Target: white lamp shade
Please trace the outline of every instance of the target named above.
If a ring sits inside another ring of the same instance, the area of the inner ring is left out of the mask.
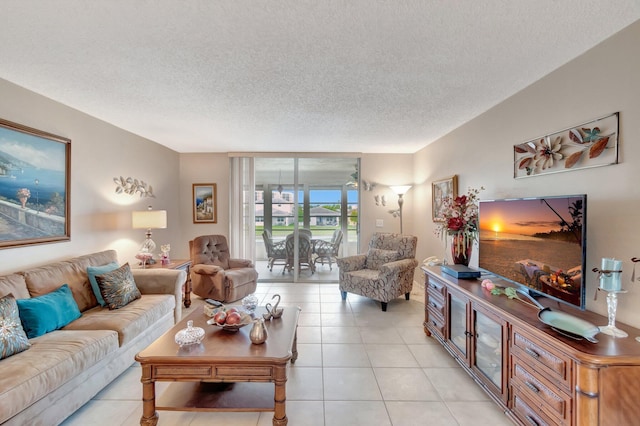
[[[395,186],[390,186],[391,190],[398,195],[403,195],[413,186],[411,185],[397,185]]]
[[[147,210],[143,211],[132,211],[132,227],[135,229],[162,229],[167,228],[167,212],[164,210]]]

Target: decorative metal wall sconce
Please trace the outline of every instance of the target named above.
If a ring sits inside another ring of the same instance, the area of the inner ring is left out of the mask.
[[[148,197],[155,198],[153,191],[152,186],[141,180],[129,177],[125,179],[121,176],[119,177],[114,177],[113,179],[116,186],[115,192],[118,194],[124,193],[130,195],[134,195],[138,192],[141,199],[143,197]]]

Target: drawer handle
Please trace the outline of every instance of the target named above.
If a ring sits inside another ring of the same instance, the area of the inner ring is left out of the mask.
[[[434,284],[431,285],[432,288],[437,290],[438,288],[438,286]]]
[[[532,383],[527,381],[526,383],[525,381],[525,385],[534,392],[537,393],[541,392],[540,391],[539,388]]]
[[[532,417],[528,415],[525,416],[525,417],[528,422],[532,425],[537,426],[539,426],[539,423]]]
[[[526,349],[525,347],[525,352],[531,356],[537,359],[541,356],[538,353],[532,349],[528,347]]]
[[[436,303],[435,302],[431,302],[431,306],[435,308],[437,308],[438,307]]]

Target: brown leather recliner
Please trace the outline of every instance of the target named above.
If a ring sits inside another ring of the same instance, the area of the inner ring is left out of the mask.
[[[226,237],[222,235],[206,235],[197,237],[189,242],[191,265],[190,271],[193,293],[204,298],[210,298],[224,303],[236,301],[256,291],[258,274],[251,260],[243,259],[231,259]]]

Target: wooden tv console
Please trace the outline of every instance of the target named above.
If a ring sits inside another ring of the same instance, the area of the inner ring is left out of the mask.
[[[599,343],[591,343],[562,335],[538,319],[538,309],[515,299],[494,295],[482,288],[480,279],[459,280],[441,272],[439,266],[423,267],[425,282],[425,333],[437,339],[517,425],[608,425],[623,426],[640,424],[640,404],[637,399],[640,392],[640,343],[634,339],[640,335],[640,330],[617,322],[616,326],[629,334],[628,338],[616,338],[600,333],[596,335]],[[598,325],[607,325],[607,318],[592,312],[578,310],[543,297],[539,302],[555,311],[563,311]]]

